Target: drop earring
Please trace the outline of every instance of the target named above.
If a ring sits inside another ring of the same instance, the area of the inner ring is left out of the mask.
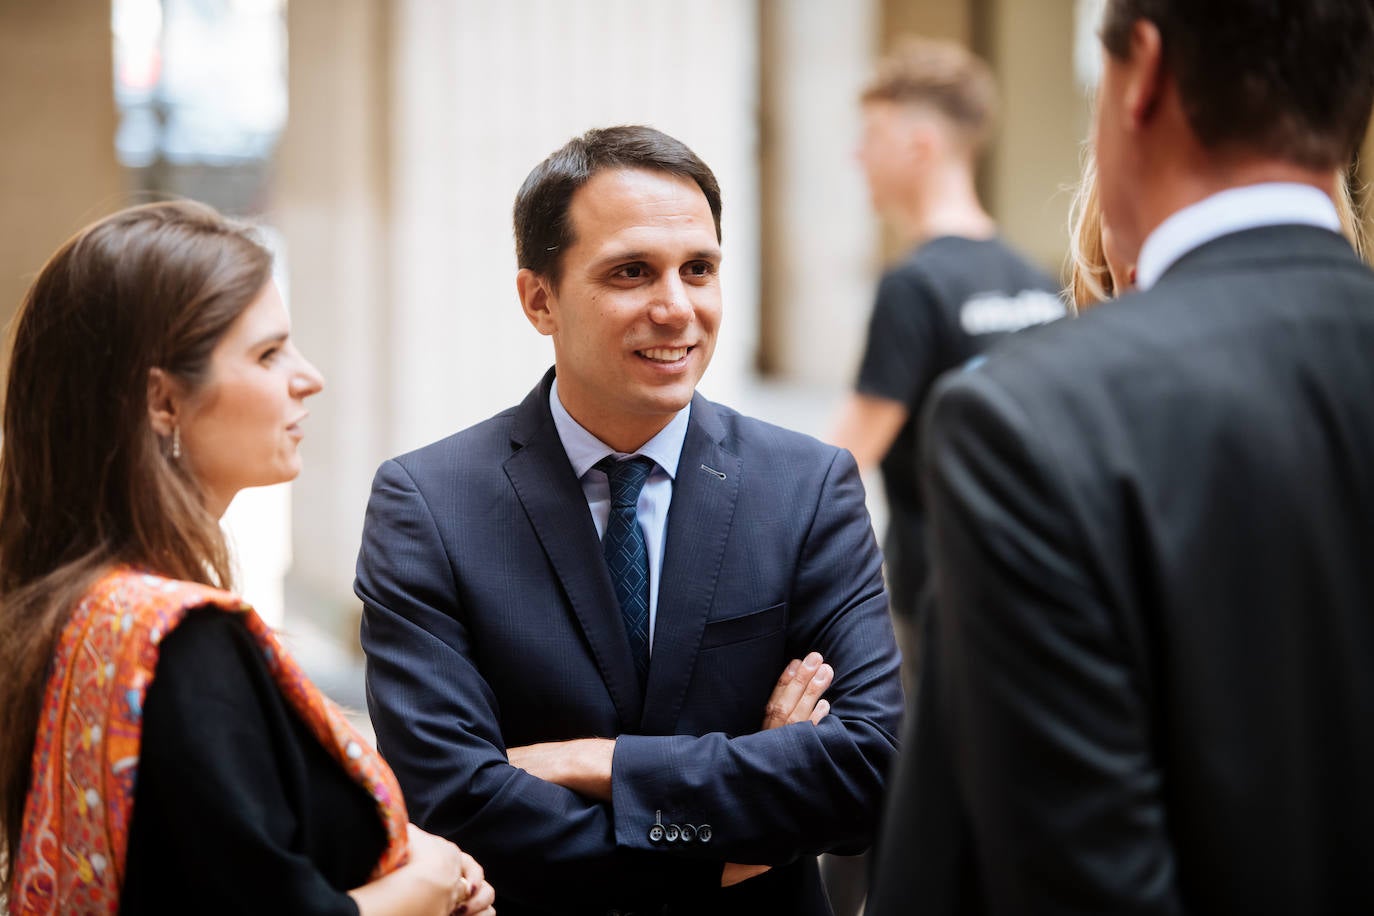
[[[171,458],[174,460],[180,459],[182,453],[179,427],[174,427],[172,436],[171,453]]]

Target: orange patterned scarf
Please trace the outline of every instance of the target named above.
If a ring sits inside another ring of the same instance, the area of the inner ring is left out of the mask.
[[[212,607],[242,615],[286,701],[349,775],[374,797],[389,842],[373,874],[377,878],[403,863],[407,855],[406,811],[399,787],[389,767],[308,679],[249,605],[231,593],[117,567],[102,577],[80,603],[62,632],[45,692],[32,761],[32,783],[26,802],[10,902],[13,916],[66,913],[113,914],[118,912],[140,749],[142,703],[155,672],[161,640],[194,608]]]

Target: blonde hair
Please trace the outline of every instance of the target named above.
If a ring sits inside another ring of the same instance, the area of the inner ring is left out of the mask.
[[[887,102],[903,105],[927,105],[945,117],[956,129],[972,152],[980,152],[990,138],[996,125],[1000,95],[990,69],[982,60],[956,42],[915,36],[905,36],[897,41],[892,51],[879,60],[873,77],[860,93],[861,103]]]
[[[1070,302],[1079,313],[1115,296],[1116,292],[1107,259],[1103,240],[1101,207],[1095,158],[1090,148],[1084,148],[1082,175],[1069,210],[1069,266],[1070,280],[1066,291]]]
[[[1343,233],[1350,242],[1357,255],[1369,262],[1371,251],[1366,229],[1352,184],[1356,172],[1352,169],[1340,169],[1337,174],[1335,202]]]

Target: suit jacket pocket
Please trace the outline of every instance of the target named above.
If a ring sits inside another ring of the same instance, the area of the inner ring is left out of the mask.
[[[786,604],[782,603],[762,610],[739,616],[709,621],[705,625],[701,645],[702,650],[709,649],[741,642],[772,634],[782,629],[786,622]]]

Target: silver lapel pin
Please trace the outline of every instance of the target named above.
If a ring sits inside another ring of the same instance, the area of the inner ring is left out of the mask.
[[[727,476],[726,474],[720,471],[701,463],[700,468],[715,476],[721,480],[725,480]]]

